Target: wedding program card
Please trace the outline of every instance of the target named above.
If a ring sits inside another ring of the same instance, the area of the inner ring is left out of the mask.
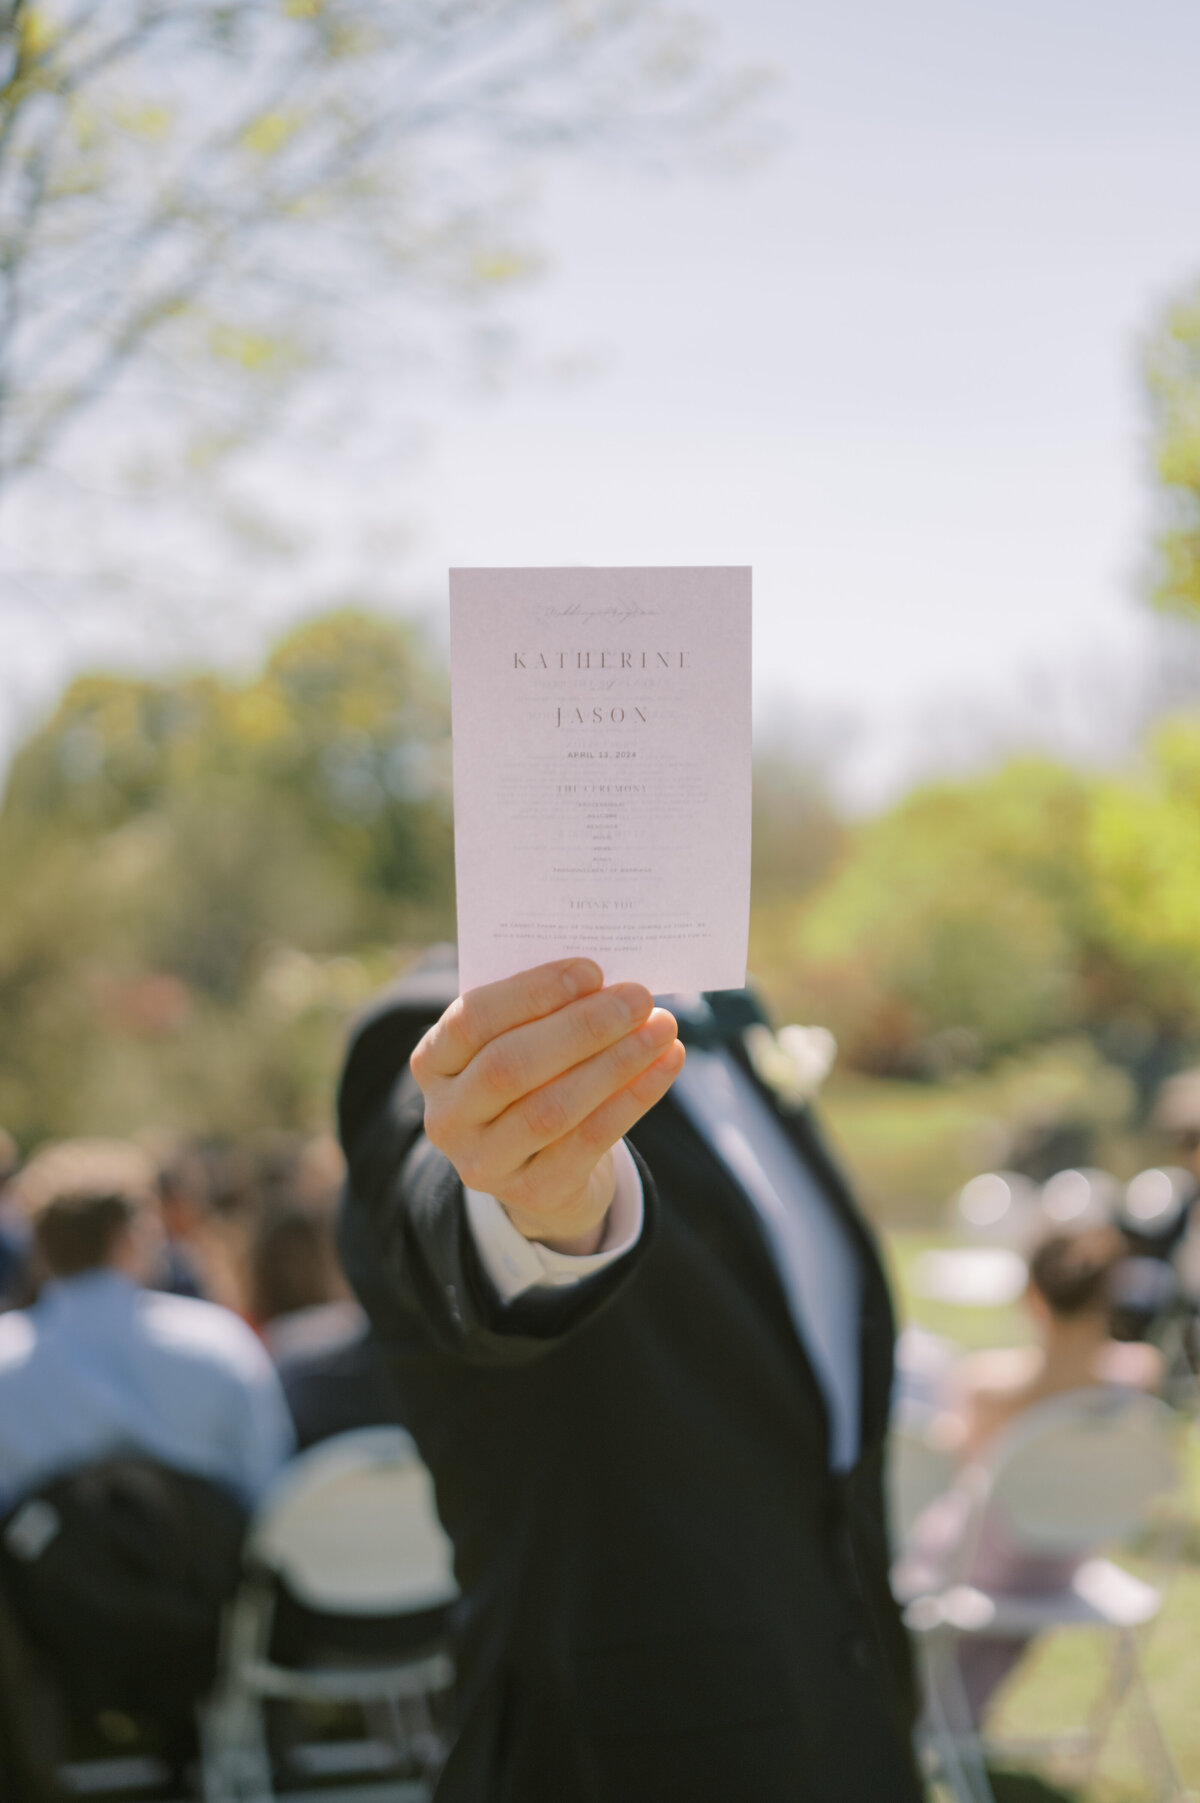
[[[637,980],[656,993],[739,987],[745,980],[750,880],[751,705],[751,571],[747,568],[453,570],[450,578],[455,827],[460,985],[465,990],[556,958],[584,954],[598,961],[608,982]]]

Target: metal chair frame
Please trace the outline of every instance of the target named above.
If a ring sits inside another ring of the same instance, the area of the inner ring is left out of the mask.
[[[1164,1404],[1142,1394],[1099,1388],[1072,1393],[1032,1408],[998,1438],[985,1458],[959,1475],[958,1486],[967,1496],[965,1527],[947,1570],[921,1594],[906,1598],[905,1621],[918,1640],[925,1679],[926,1707],[920,1742],[928,1771],[947,1786],[957,1803],[995,1803],[985,1765],[985,1753],[1073,1754],[1081,1780],[1095,1769],[1118,1705],[1136,1696],[1144,1752],[1164,1798],[1174,1803],[1188,1795],[1153,1703],[1141,1655],[1140,1638],[1160,1612],[1163,1592],[1102,1558],[1084,1560],[1062,1592],[1025,1597],[984,1588],[970,1579],[986,1524],[1005,1503],[1006,1478],[1030,1455],[1062,1459],[1061,1442],[1070,1431],[1140,1429],[1148,1459],[1140,1485],[1126,1467],[1120,1474],[1126,1490],[1106,1519],[1102,1507],[1081,1536],[1086,1543],[1112,1545],[1129,1539],[1146,1525],[1151,1505],[1178,1480],[1174,1449],[1178,1423]],[[1030,1638],[1064,1626],[1089,1626],[1107,1631],[1116,1642],[1105,1684],[1082,1729],[1017,1744],[984,1739],[973,1721],[956,1656],[958,1643],[973,1636]],[[1069,1550],[1049,1520],[1022,1520],[1019,1506],[1005,1516],[1005,1526],[1023,1551]],[[1151,1469],[1156,1442],[1160,1457]]]
[[[224,1621],[219,1675],[213,1696],[201,1711],[201,1748],[204,1803],[279,1803],[267,1730],[267,1705],[272,1702],[355,1704],[374,1730],[373,1742],[355,1743],[364,1754],[374,1745],[415,1769],[415,1776],[368,1787],[357,1785],[345,1795],[386,1797],[388,1803],[427,1803],[445,1749],[435,1727],[431,1704],[453,1684],[453,1662],[442,1647],[395,1658],[295,1668],[272,1659],[270,1646],[281,1582],[303,1603],[366,1616],[424,1610],[452,1602],[458,1593],[449,1569],[449,1543],[439,1558],[440,1529],[433,1514],[412,1523],[427,1552],[424,1572],[380,1572],[378,1594],[369,1605],[361,1596],[341,1598],[331,1588],[337,1573],[319,1569],[319,1557],[309,1566],[288,1539],[289,1512],[299,1502],[309,1506],[340,1480],[365,1474],[396,1489],[398,1506],[412,1507],[411,1479],[420,1462],[411,1438],[399,1428],[366,1429],[320,1444],[293,1461],[262,1506],[247,1539],[245,1577]],[[374,1762],[359,1760],[360,1773]]]

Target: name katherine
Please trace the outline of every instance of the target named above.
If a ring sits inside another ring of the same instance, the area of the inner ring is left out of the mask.
[[[680,669],[688,668],[686,652],[640,651],[535,651],[513,652],[513,669],[525,670],[575,669],[596,671]]]

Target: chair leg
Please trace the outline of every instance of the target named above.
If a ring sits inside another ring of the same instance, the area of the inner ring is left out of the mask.
[[[435,1782],[446,1756],[446,1748],[436,1725],[429,1695],[423,1692],[399,1705],[405,1720],[405,1730],[410,1750],[418,1771],[427,1780]]]
[[[236,1723],[225,1698],[217,1697],[202,1703],[198,1710],[201,1795],[204,1803],[238,1803],[236,1772],[237,1751],[236,1742]]]
[[[982,1750],[961,1680],[955,1655],[955,1636],[943,1629],[934,1629],[925,1639],[926,1709],[930,1724],[930,1737],[946,1781],[958,1803],[996,1803],[983,1760]]]
[[[264,1706],[259,1697],[247,1698],[244,1754],[245,1788],[243,1792],[244,1803],[274,1803],[275,1793]]]
[[[389,1696],[367,1706],[365,1712],[368,1728],[395,1749],[397,1760],[413,1775],[431,1783],[436,1780],[448,1752],[434,1718],[430,1694],[420,1692],[414,1695]]]
[[[1083,1734],[1083,1745],[1074,1766],[1072,1776],[1077,1783],[1086,1784],[1093,1776],[1110,1733],[1116,1713],[1128,1694],[1134,1678],[1132,1651],[1127,1635],[1118,1633],[1108,1676],[1089,1711]]]
[[[957,1643],[955,1637],[947,1635],[943,1696],[947,1700],[950,1725],[959,1737],[960,1759],[980,1803],[996,1803],[987,1773],[982,1742],[957,1655]]]
[[[1156,1768],[1161,1787],[1163,1803],[1186,1803],[1190,1795],[1161,1724],[1146,1675],[1135,1633],[1125,1633],[1121,1637],[1127,1644],[1131,1678],[1131,1689],[1139,1698],[1143,1741],[1150,1766]]]
[[[263,1707],[260,1699],[245,1693],[214,1698],[201,1715],[201,1766],[203,1803],[274,1803],[275,1791]]]

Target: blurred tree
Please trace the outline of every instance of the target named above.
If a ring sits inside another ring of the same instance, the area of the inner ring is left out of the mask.
[[[1165,521],[1157,539],[1157,560],[1151,594],[1156,606],[1200,622],[1200,288],[1200,284],[1169,308],[1150,345],[1146,361],[1147,383],[1151,405],[1154,471],[1164,491]]]
[[[1065,1035],[1087,1033],[1107,1058],[1132,1074],[1144,1103],[1184,1048],[1200,1044],[1200,724],[1184,715],[1159,727],[1138,770],[1122,776],[1097,776],[1039,759],[1020,759],[982,777],[924,786],[850,833],[838,863],[774,938],[762,973],[788,1010],[832,1027],[850,1064],[868,1072],[936,1078],[991,1063],[999,1056]]]
[[[848,833],[831,798],[821,758],[778,731],[755,752],[753,772],[750,968],[757,978],[774,984],[788,965],[797,912],[806,897],[826,878],[847,843]]]
[[[449,804],[449,719],[444,675],[405,625],[347,611],[303,625],[280,644],[259,676],[241,685],[206,676],[177,681],[89,677],[72,684],[55,715],[17,756],[0,821],[0,1006],[7,1028],[0,1050],[0,1115],[26,1134],[94,1127],[307,1125],[324,1118],[333,1036],[344,1013],[388,967],[387,948],[452,933],[452,845]]]
[[[0,484],[37,465],[132,366],[155,376],[154,401],[182,412],[193,459],[210,459],[273,420],[305,372],[353,357],[373,330],[377,356],[404,298],[444,310],[447,299],[479,299],[527,273],[533,260],[512,220],[512,173],[529,157],[582,145],[645,148],[726,120],[755,84],[752,77],[713,78],[695,21],[643,0],[262,0],[4,0],[0,8]]]
[[[1089,904],[1084,849],[1088,816],[1087,779],[1044,761],[1021,760],[983,779],[925,786],[858,831],[852,851],[792,929],[799,1004],[834,1028],[849,1059],[864,1068],[931,1077],[984,1061],[996,1052],[1074,1025],[1081,1007],[1073,949]]]
[[[756,905],[788,904],[792,906],[826,876],[845,840],[845,830],[832,801],[822,771],[816,763],[784,742],[768,743],[754,758],[752,824],[752,890]]]
[[[1200,719],[1180,717],[1157,728],[1141,770],[1125,781],[1105,781],[1097,786],[1089,832],[1089,864],[1092,872],[1097,943],[1105,962],[1105,1004],[1110,1023],[1146,1064],[1145,1088],[1168,1073],[1156,1047],[1193,1043],[1200,1032]]]
[[[408,625],[346,610],[310,621],[280,641],[259,673],[239,682],[203,674],[167,681],[92,675],[78,680],[16,758],[0,821],[0,1117],[26,1141],[53,1132],[161,1127],[209,1132],[324,1125],[337,1040],[346,1014],[418,945],[453,934],[448,703],[444,669]],[[1102,1126],[1113,1111],[1112,1065],[1131,1074],[1144,1102],[1170,1062],[1200,1042],[1200,724],[1182,717],[1160,728],[1135,772],[1101,776],[1024,758],[979,778],[927,785],[865,823],[840,821],[810,757],[771,742],[756,761],[752,966],[779,1015],[831,1025],[849,1066],[862,1072],[935,1081],[980,1068],[999,1078],[1013,1054],[1051,1068],[1058,1045],[1076,1077],[1058,1104],[1039,1077],[1051,1124],[1060,1103],[1080,1119],[1084,1089]],[[900,1134],[910,1105],[893,1097]],[[1015,1114],[1032,1122],[1032,1091]]]

